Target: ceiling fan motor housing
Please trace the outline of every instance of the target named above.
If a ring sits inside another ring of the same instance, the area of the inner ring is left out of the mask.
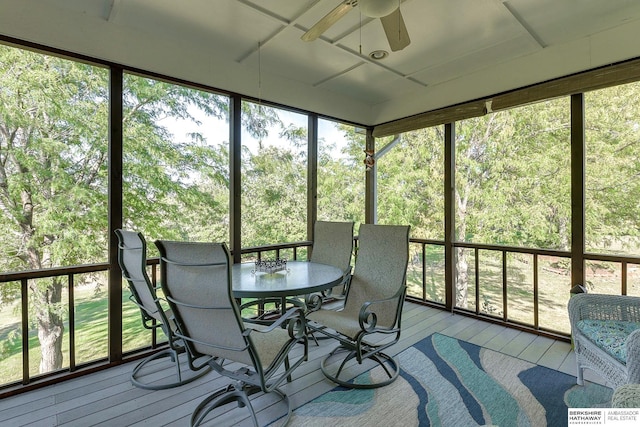
[[[388,15],[398,8],[399,4],[398,0],[359,0],[358,3],[361,9],[361,13],[366,16],[373,18],[380,18]]]

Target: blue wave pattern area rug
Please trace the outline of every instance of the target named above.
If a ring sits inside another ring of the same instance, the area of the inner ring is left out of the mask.
[[[295,410],[289,426],[366,426],[370,425],[389,426],[480,426],[484,425],[511,426],[567,426],[567,407],[610,407],[612,389],[584,381],[586,386],[576,386],[576,377],[440,334],[433,334],[397,355],[402,369],[401,377],[388,386],[373,390],[357,390],[338,387]],[[356,377],[355,382],[368,382],[382,374],[379,367]]]

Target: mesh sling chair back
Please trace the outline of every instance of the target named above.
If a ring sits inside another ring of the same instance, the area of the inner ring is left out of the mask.
[[[192,415],[191,425],[199,425],[211,411],[228,403],[237,402],[238,406],[247,408],[255,426],[259,425],[257,416],[249,396],[255,392],[275,393],[288,408],[283,424],[287,423],[291,413],[289,398],[279,387],[283,381],[290,380],[292,372],[307,358],[308,350],[304,313],[300,307],[292,308],[270,326],[252,328],[245,325],[238,306],[233,296],[229,252],[225,243],[215,243],[155,241],[161,255],[161,284],[180,330],[180,336],[195,358],[209,357],[208,363],[218,373],[231,379],[232,383],[212,393],[199,404]]]
[[[640,297],[598,294],[579,293],[571,297],[568,304],[568,309],[577,367],[577,384],[583,385],[583,372],[586,367],[602,376],[614,389],[625,384],[635,384],[640,383]]]
[[[118,260],[123,277],[127,281],[131,294],[130,299],[140,310],[143,326],[147,329],[161,328],[168,340],[168,348],[152,355],[140,362],[132,371],[131,380],[135,386],[145,389],[159,390],[179,386],[195,380],[208,372],[210,368],[205,365],[200,367],[190,366],[190,370],[182,371],[179,356],[184,352],[185,348],[182,342],[175,334],[176,327],[171,311],[163,305],[147,273],[146,266],[146,241],[141,233],[119,229],[114,231],[119,241],[118,250]],[[169,358],[176,369],[176,375],[175,380],[167,376],[164,380],[155,379],[154,369],[162,369],[162,365],[153,362],[163,358]]]
[[[343,386],[351,388],[375,388],[389,384],[397,378],[400,369],[396,359],[382,352],[399,340],[401,329],[401,316],[406,290],[406,272],[409,254],[409,226],[361,224],[359,231],[359,242],[354,271],[345,299],[344,307],[341,311],[317,310],[308,313],[308,327],[311,333],[317,332],[337,340],[340,344],[321,363],[321,368],[326,377]],[[385,379],[369,384],[354,384],[344,377],[346,364],[354,359],[361,366],[365,360],[370,360],[382,366],[387,376]],[[331,368],[337,365],[336,360],[340,362],[337,370]]]
[[[310,260],[313,262],[331,265],[336,267],[343,271],[343,279],[341,284],[325,292],[326,296],[336,298],[340,298],[344,297],[351,275],[351,257],[353,250],[353,236],[354,222],[348,222],[316,221],[314,227],[314,231],[312,251]]]

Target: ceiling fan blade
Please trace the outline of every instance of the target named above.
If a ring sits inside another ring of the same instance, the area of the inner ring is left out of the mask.
[[[390,46],[391,50],[395,52],[403,49],[410,44],[410,38],[399,7],[395,11],[388,15],[380,18],[383,27]]]
[[[300,38],[304,41],[311,41],[315,40],[345,15],[353,8],[352,1],[346,0],[339,5],[321,19]]]

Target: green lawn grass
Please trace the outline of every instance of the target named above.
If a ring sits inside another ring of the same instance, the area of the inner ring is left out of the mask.
[[[75,288],[75,338],[76,344],[75,361],[77,365],[107,357],[107,308],[108,304],[106,292],[102,291],[96,292],[95,287],[89,285]],[[22,360],[21,315],[18,309],[19,302],[0,308],[0,368],[0,378],[6,383],[21,380],[23,367]],[[148,346],[151,342],[151,333],[142,327],[139,309],[128,300],[129,290],[123,290],[123,350],[127,351]],[[29,333],[29,371],[31,376],[39,375],[40,349],[36,328],[30,328]],[[69,364],[69,318],[68,313],[65,317],[65,328],[62,347],[63,355],[63,367],[67,368]],[[63,300],[67,298],[66,291]]]

